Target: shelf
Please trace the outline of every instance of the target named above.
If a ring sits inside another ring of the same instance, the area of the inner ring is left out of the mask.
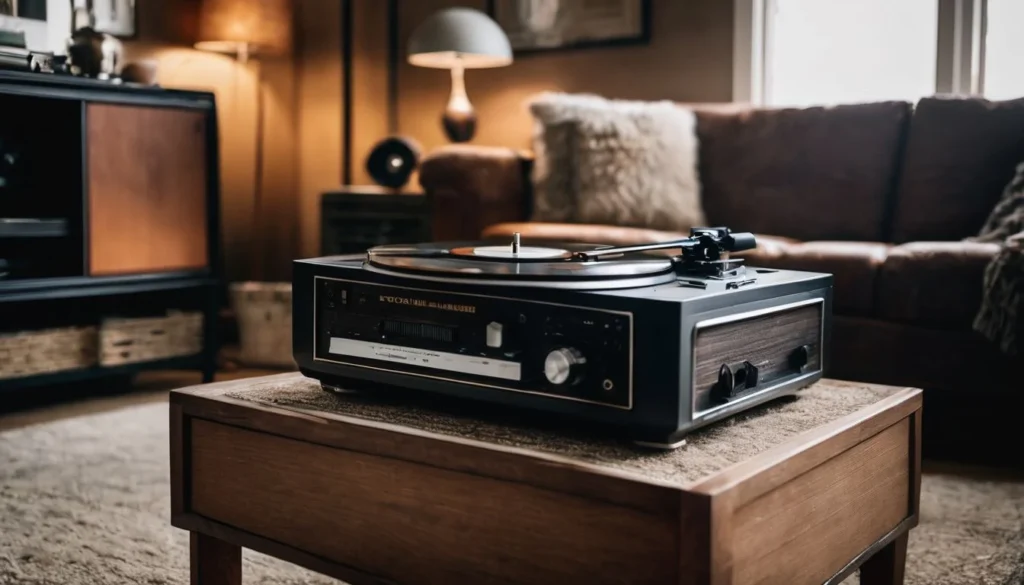
[[[0,380],[0,392],[17,390],[41,386],[67,384],[71,383],[132,374],[147,370],[196,370],[201,368],[203,364],[203,357],[200,353],[192,356],[179,357],[140,363],[108,367],[97,366],[85,369],[75,370],[17,378]]]
[[[192,288],[211,287],[219,285],[219,281],[209,276],[184,273],[170,273],[117,277],[84,277],[50,278],[18,280],[14,279],[0,280],[0,303],[13,301],[40,300],[137,293]]]
[[[43,238],[64,237],[68,235],[67,222],[63,219],[38,219],[16,218],[0,218],[0,238]]]
[[[148,369],[199,369],[213,366],[219,331],[216,311],[229,300],[222,278],[220,182],[216,110],[213,93],[132,86],[64,75],[0,70],[0,106],[12,115],[0,117],[0,330],[5,332],[32,331],[76,325],[95,325],[112,316],[129,318],[163,314],[170,309],[203,312],[203,355],[106,368],[98,367],[0,381],[0,392],[21,387],[46,392],[49,386],[73,386],[87,380],[123,376]]]
[[[146,86],[129,83],[114,83],[107,81],[64,74],[42,73],[0,69],[0,83],[7,94],[37,95],[76,100],[85,99],[118,102],[152,103],[158,105],[192,108],[214,109],[214,96],[212,92],[171,89],[158,86]]]

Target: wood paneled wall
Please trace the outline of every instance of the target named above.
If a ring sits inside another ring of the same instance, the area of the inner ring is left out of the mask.
[[[652,0],[651,41],[645,45],[542,52],[518,56],[510,67],[466,72],[467,92],[477,111],[479,121],[475,143],[527,148],[532,127],[525,103],[531,95],[544,91],[587,92],[614,98],[692,102],[716,102],[732,100],[733,2],[729,0]],[[446,143],[439,120],[451,84],[446,71],[413,67],[402,58],[399,69],[399,130],[415,137],[429,150]],[[406,40],[417,25],[439,8],[460,5],[486,10],[486,0],[406,0],[400,2],[399,29],[403,56]],[[362,154],[353,148],[353,156]]]
[[[297,0],[298,41],[297,66],[298,94],[296,115],[299,129],[298,164],[299,184],[298,194],[298,226],[300,237],[298,253],[304,258],[319,254],[320,230],[320,193],[340,185],[343,161],[342,143],[342,113],[343,109],[342,78],[341,0]]]
[[[191,36],[194,32],[197,0],[152,0],[138,4],[139,33],[136,39],[125,43],[126,60],[153,59],[158,63],[158,82],[165,87],[213,91],[217,100],[220,144],[221,212],[224,263],[227,278],[234,281],[256,278],[268,280],[290,280],[290,260],[298,255],[299,206],[297,202],[299,171],[297,164],[297,79],[299,62],[294,54],[263,58],[244,65],[228,57],[191,49]],[[257,217],[255,212],[256,158],[256,93],[261,86],[263,92],[264,164],[261,176],[263,212]],[[262,77],[262,84],[257,85],[257,73]]]
[[[371,145],[388,134],[387,57],[388,3],[383,0],[352,0],[351,125],[344,130],[342,79],[342,0],[296,0],[296,46],[293,54],[243,66],[227,58],[187,49],[176,37],[186,28],[195,0],[155,0],[140,4],[140,36],[126,45],[129,59],[156,58],[160,64],[160,82],[168,86],[213,90],[217,96],[220,119],[223,232],[227,272],[232,281],[253,277],[253,265],[264,279],[290,279],[290,259],[319,253],[319,195],[339,185],[346,156],[354,184],[370,183],[363,166]],[[725,0],[652,0],[652,40],[648,45],[547,52],[517,57],[511,67],[467,72],[467,88],[480,118],[476,144],[528,147],[531,126],[525,102],[532,94],[547,90],[594,93],[626,99],[667,99],[681,101],[730,101],[732,90],[733,2]],[[446,72],[409,66],[404,59],[405,39],[432,11],[458,4],[484,9],[487,0],[398,0],[399,46],[396,132],[415,139],[428,151],[446,143],[439,120],[451,83]],[[253,205],[255,179],[255,69],[262,66],[265,111],[264,166],[262,177],[264,212],[256,221]],[[347,130],[350,149],[343,153]]]

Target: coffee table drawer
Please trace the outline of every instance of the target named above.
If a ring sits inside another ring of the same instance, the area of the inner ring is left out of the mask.
[[[211,519],[399,583],[544,583],[573,582],[581,575],[589,575],[588,583],[670,583],[677,570],[673,519],[516,483],[258,433],[208,421],[194,420],[191,425],[191,511]]]

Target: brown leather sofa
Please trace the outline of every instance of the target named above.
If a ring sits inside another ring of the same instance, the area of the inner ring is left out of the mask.
[[[1024,99],[1001,102],[933,96],[916,103],[884,102],[823,108],[766,110],[733,106],[697,107],[702,201],[709,223],[758,234],[759,248],[745,255],[750,265],[834,273],[834,322],[830,377],[929,388],[931,414],[946,407],[954,418],[969,418],[975,405],[982,421],[990,420],[993,404],[1020,411],[1024,391],[1023,360],[1008,358],[970,328],[981,299],[983,271],[999,246],[962,240],[977,234],[1024,155]],[[435,240],[506,239],[516,230],[528,241],[576,241],[611,244],[662,241],[682,236],[631,226],[531,223],[530,154],[509,149],[471,146],[449,146],[432,153],[422,164],[420,182],[433,200]]]

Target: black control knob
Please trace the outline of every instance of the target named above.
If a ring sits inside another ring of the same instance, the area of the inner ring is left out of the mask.
[[[791,368],[801,373],[805,372],[810,360],[811,350],[810,345],[803,345],[798,347],[790,353],[788,361]]]
[[[578,381],[583,371],[586,361],[582,353],[575,349],[566,347],[554,349],[548,353],[544,363],[544,373],[546,378],[551,384],[558,385],[570,384]]]
[[[712,389],[712,396],[721,403],[727,402],[734,397],[758,386],[759,380],[759,369],[749,361],[746,361],[733,367],[728,364],[721,364],[719,371],[718,380]]]

